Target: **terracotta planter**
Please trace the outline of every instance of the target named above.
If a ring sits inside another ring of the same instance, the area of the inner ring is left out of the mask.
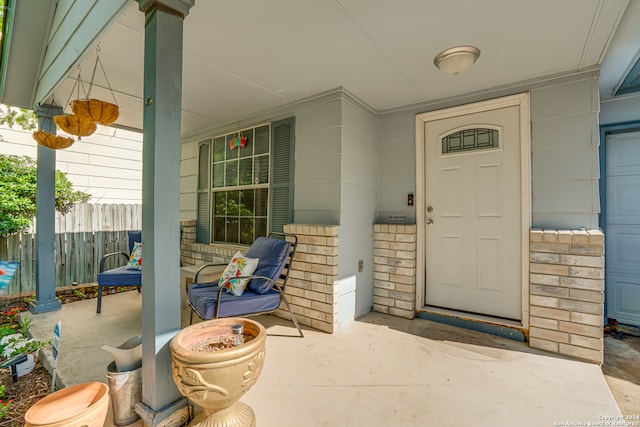
[[[226,318],[202,322],[185,328],[173,338],[171,345],[173,378],[181,394],[204,409],[203,418],[192,425],[211,426],[255,426],[255,414],[249,406],[238,401],[256,382],[262,370],[265,353],[266,330],[262,325],[252,320],[240,318]],[[231,326],[239,323],[243,325],[244,333],[252,335],[254,339],[233,348],[216,351],[201,351],[193,350],[201,341],[231,333]]]
[[[102,427],[105,422],[108,410],[109,400],[108,388],[106,384],[98,382],[89,382],[67,387],[49,395],[35,403],[25,414],[25,427],[45,426],[50,427]]]

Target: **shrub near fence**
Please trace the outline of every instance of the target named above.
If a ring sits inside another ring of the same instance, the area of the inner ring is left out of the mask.
[[[91,283],[96,281],[100,260],[104,254],[112,252],[128,252],[127,230],[142,230],[142,205],[106,204],[82,204],[76,206],[65,215],[56,213],[55,243],[56,287],[67,286],[75,283]],[[5,290],[9,295],[35,291],[35,233],[27,232],[0,238],[0,260],[21,262],[9,287]],[[106,267],[113,268],[120,260],[112,256]]]

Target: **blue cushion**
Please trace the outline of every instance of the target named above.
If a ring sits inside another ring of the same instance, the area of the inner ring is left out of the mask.
[[[130,255],[136,242],[141,243],[142,243],[142,232],[140,231],[128,231],[128,241],[129,253],[126,255]]]
[[[290,245],[287,241],[274,238],[260,237],[256,239],[247,252],[246,257],[251,258],[259,258],[258,266],[252,275],[264,276],[275,280],[279,277],[283,270],[287,261],[290,251]],[[249,289],[258,294],[262,294],[267,292],[273,287],[273,283],[264,279],[252,278],[248,285]]]
[[[97,280],[99,286],[141,286],[141,282],[142,270],[128,270],[123,266],[115,269],[108,270],[98,274]]]
[[[241,297],[238,297],[226,292],[222,292],[219,317],[231,317],[242,316],[256,313],[273,311],[277,309],[280,303],[280,294],[275,290],[270,290],[262,294],[257,294],[247,288]],[[210,284],[196,284],[188,287],[188,298],[190,303],[196,310],[203,319],[210,319],[214,318],[214,314],[218,290],[218,286]]]

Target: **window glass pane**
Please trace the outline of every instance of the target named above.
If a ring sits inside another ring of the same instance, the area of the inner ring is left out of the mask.
[[[255,221],[255,237],[257,238],[263,236],[267,237],[267,219],[265,218],[256,218]]]
[[[228,191],[227,194],[227,216],[239,216],[240,193],[239,191]]]
[[[203,185],[210,185],[212,201],[211,228],[212,241],[218,242],[239,243],[249,245],[259,236],[265,236],[269,226],[268,215],[271,137],[271,128],[269,124],[214,137],[210,176],[212,180]],[[246,140],[243,148],[241,145],[243,136]]]
[[[224,185],[224,169],[225,163],[221,162],[223,163],[214,163],[213,166],[213,187],[216,188],[223,187]]]
[[[240,135],[246,138],[246,142],[244,147],[239,147],[239,154],[240,158],[253,156],[254,137],[253,133],[253,129],[249,129],[241,132]]]
[[[226,213],[226,192],[215,192],[214,195],[215,206],[214,209],[214,215],[218,216],[221,215],[225,215]]]
[[[231,143],[234,138],[235,138],[235,134],[231,134],[226,136],[226,140],[225,149],[226,160],[235,159],[237,159],[239,151],[238,148],[231,149]]]
[[[239,185],[252,185],[253,158],[244,158],[239,161],[239,175],[240,179],[239,181]]]
[[[255,129],[255,155],[269,153],[269,126],[265,125]]]
[[[262,216],[266,217],[267,215],[268,195],[268,191],[265,187],[261,189],[256,189],[255,191],[256,195],[255,200],[255,216]]]
[[[224,160],[225,150],[225,137],[221,137],[219,138],[214,139],[214,152],[213,161],[215,162],[222,161]]]
[[[269,173],[269,155],[261,155],[263,156],[258,156],[254,158],[254,167],[255,173],[254,184],[268,183]]]
[[[240,218],[240,244],[246,244],[250,245],[255,240],[254,235],[254,218]]]
[[[218,217],[214,217],[213,241],[217,241],[222,242],[226,241],[225,230],[226,221],[225,217]]]
[[[479,128],[467,129],[449,135],[441,139],[442,150],[442,154],[447,154],[461,152],[499,148],[499,133],[497,129]]]
[[[238,183],[238,162],[239,161],[235,160],[225,162],[226,169],[225,178],[225,186],[236,186]]]
[[[240,196],[243,207],[243,212],[241,216],[254,216],[255,214],[254,204],[255,190],[242,190]]]
[[[238,218],[228,218],[227,221],[226,234],[227,232],[226,241],[230,243],[239,243],[239,226],[238,222],[239,222]]]

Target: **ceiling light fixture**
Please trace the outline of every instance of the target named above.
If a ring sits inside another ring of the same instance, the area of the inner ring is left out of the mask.
[[[434,61],[435,66],[447,74],[452,75],[457,75],[463,73],[470,68],[470,66],[474,64],[480,55],[480,50],[473,46],[459,46],[447,49],[435,56]]]

